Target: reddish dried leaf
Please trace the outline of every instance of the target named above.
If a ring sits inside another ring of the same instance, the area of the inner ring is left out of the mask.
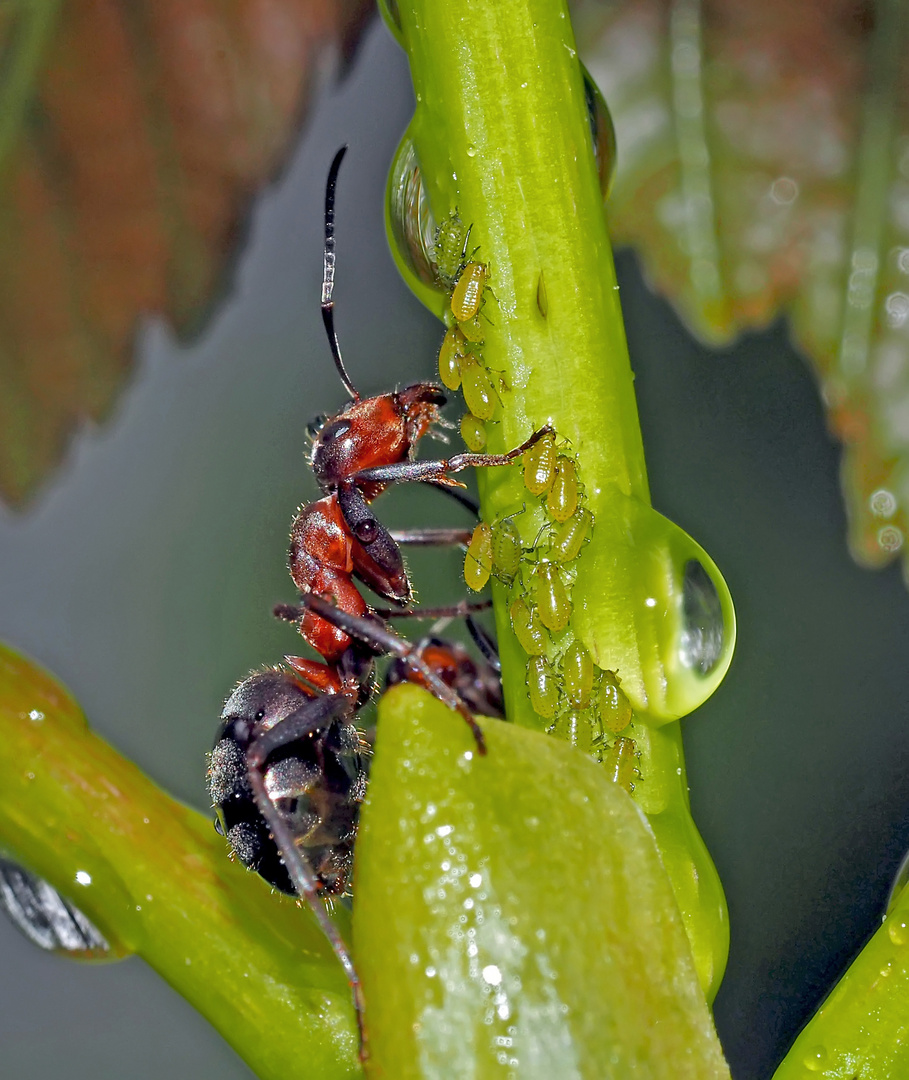
[[[782,311],[790,315],[795,337],[813,360],[833,432],[845,443],[843,478],[850,518],[850,545],[858,561],[882,566],[904,550],[909,528],[909,27],[909,12],[899,0],[882,0],[877,5],[851,0],[673,0],[633,0],[623,4],[576,3],[575,16],[586,62],[608,101],[617,128],[618,172],[608,207],[616,241],[639,246],[653,282],[669,295],[691,327],[710,342],[726,341],[744,328],[764,325]]]
[[[61,456],[73,427],[86,418],[99,419],[110,407],[131,365],[131,343],[139,316],[163,312],[183,331],[199,322],[214,293],[240,221],[254,193],[282,162],[305,106],[314,74],[332,51],[348,55],[373,5],[364,0],[155,0],[126,4],[111,0],[70,0],[63,4],[16,141],[0,172],[0,490],[14,502],[31,493]],[[0,26],[11,49],[16,25],[7,19]]]

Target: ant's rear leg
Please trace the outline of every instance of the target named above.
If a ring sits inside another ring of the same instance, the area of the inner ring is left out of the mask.
[[[268,772],[269,759],[275,752],[331,727],[336,722],[350,720],[357,708],[356,699],[346,693],[328,693],[306,698],[301,705],[280,716],[282,698],[275,695],[274,680],[287,677],[272,673],[250,677],[229,701],[238,710],[225,717],[225,733],[213,752],[210,779],[212,796],[221,813],[226,806],[234,806],[239,796],[251,797],[266,826],[294,892],[307,904],[345,972],[351,991],[357,1019],[361,1057],[366,1058],[363,991],[350,952],[325,907],[318,876],[299,850],[293,830],[280,811],[269,791]],[[241,861],[258,870],[276,887],[287,888],[284,884],[255,865],[256,850],[245,855],[232,839]],[[261,730],[261,718],[278,707],[279,717],[270,729]]]
[[[347,613],[336,607],[329,601],[315,593],[301,594],[301,606],[312,611],[353,638],[363,642],[378,653],[384,653],[401,659],[418,678],[439,700],[461,715],[470,728],[480,754],[486,755],[485,740],[481,729],[470,711],[457,695],[423,659],[419,647],[394,633],[376,621]]]

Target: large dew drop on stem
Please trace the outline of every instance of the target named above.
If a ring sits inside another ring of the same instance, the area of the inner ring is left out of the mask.
[[[114,949],[97,928],[76,906],[66,899],[46,881],[7,859],[0,859],[0,906],[18,929],[34,944],[43,949],[80,960],[116,960],[125,957],[126,951]],[[90,884],[91,878],[84,872],[87,881],[77,876],[79,885]]]
[[[720,572],[704,550],[680,528],[640,500],[613,492],[597,510],[591,541],[579,562],[574,594],[574,629],[600,668],[616,672],[635,709],[657,724],[673,720],[694,711],[715,691],[730,664],[735,638],[735,618],[730,594]]]
[[[459,264],[463,236],[456,237],[449,224],[457,219],[455,214],[444,221],[441,232],[433,216],[420,165],[412,140],[406,133],[393,159],[386,192],[386,225],[391,249],[402,275],[419,298],[441,317],[448,300],[451,283],[439,261],[440,250],[444,261],[454,257],[456,271]],[[457,251],[453,257],[449,251],[453,244]]]

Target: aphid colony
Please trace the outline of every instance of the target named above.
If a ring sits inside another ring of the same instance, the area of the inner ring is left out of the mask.
[[[637,753],[634,740],[627,737],[633,711],[616,672],[597,669],[589,653],[570,631],[572,564],[591,535],[595,519],[587,507],[577,465],[567,444],[560,444],[555,432],[549,432],[523,452],[523,475],[526,492],[540,501],[546,520],[531,550],[525,550],[512,517],[477,524],[467,545],[463,574],[469,589],[479,592],[494,575],[511,593],[509,613],[513,631],[527,657],[527,688],[532,707],[539,716],[552,722],[547,729],[603,762],[613,780],[630,791],[635,785]],[[481,450],[487,443],[486,423],[494,417],[498,398],[491,375],[482,360],[484,305],[489,290],[489,266],[467,255],[470,230],[462,237],[461,219],[453,212],[437,230],[435,253],[438,279],[450,291],[449,322],[438,356],[440,379],[449,390],[461,389],[468,411],[461,420],[461,435],[470,449]]]
[[[390,484],[411,481],[431,484],[445,491],[457,485],[450,476],[472,466],[498,466],[514,461],[549,432],[544,427],[506,455],[463,453],[444,460],[414,460],[418,443],[439,419],[445,396],[436,384],[421,383],[370,398],[362,398],[346,372],[335,331],[332,299],[335,269],[334,202],[338,172],[346,147],[333,160],[326,184],[322,314],[335,366],[351,400],[340,412],[313,426],[310,463],[323,497],[299,509],[291,530],[289,570],[300,599],[296,605],[278,605],[274,614],[292,623],[322,660],[286,656],[286,666],[257,672],[245,679],[227,699],[210,761],[209,784],[219,830],[225,834],[237,859],[279,889],[306,899],[345,970],[352,989],[362,1036],[362,993],[351,958],[321,899],[348,893],[360,807],[366,784],[367,747],[355,720],[375,691],[374,664],[381,655],[394,657],[390,681],[411,680],[424,686],[468,722],[480,753],[485,753],[484,737],[472,714],[501,715],[501,692],[496,671],[475,664],[462,647],[432,638],[414,645],[389,629],[387,619],[397,614],[412,615],[413,590],[397,541],[373,512],[371,504]],[[400,538],[415,543],[432,543],[452,530],[424,530]],[[393,608],[381,611],[370,606],[354,580],[358,579]],[[470,607],[462,603],[431,614],[464,615]],[[478,310],[481,297],[465,297],[463,310]]]

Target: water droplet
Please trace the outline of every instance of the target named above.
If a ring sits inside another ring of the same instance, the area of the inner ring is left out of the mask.
[[[893,516],[897,508],[897,501],[896,496],[892,492],[885,488],[881,488],[873,492],[869,497],[869,506],[871,511],[874,516],[888,519]]]
[[[770,199],[778,205],[790,205],[797,199],[799,192],[799,187],[796,181],[789,177],[784,176],[776,178],[771,185],[770,192]]]
[[[601,189],[604,199],[608,194],[615,171],[616,153],[616,142],[613,121],[602,95],[587,69],[582,65],[585,94],[594,153]]]
[[[825,1068],[829,1056],[825,1047],[819,1045],[812,1048],[807,1052],[803,1060],[803,1063],[806,1069],[813,1072],[818,1072]]]
[[[475,874],[470,875],[469,880],[471,887],[476,888],[480,887],[482,883],[482,875],[478,873],[473,873]]]
[[[680,660],[684,666],[706,675],[712,670],[722,655],[724,640],[724,624],[720,598],[713,580],[697,560],[691,559],[685,565],[683,577],[683,626],[680,644]]]
[[[466,152],[468,157],[473,158],[476,154],[476,147],[472,144],[468,144],[466,148]]]
[[[488,965],[482,969],[482,976],[484,981],[488,984],[494,986],[500,985],[502,981],[502,976],[499,968],[495,965]]]
[[[884,305],[887,324],[894,329],[898,329],[904,325],[909,317],[909,295],[902,292],[893,292],[887,296]]]
[[[877,537],[878,544],[884,551],[891,552],[896,552],[902,547],[903,541],[903,535],[901,530],[895,526],[891,525],[883,526],[878,532]]]
[[[40,723],[45,719],[45,714],[38,710],[32,709],[28,714],[29,719],[33,722]]]
[[[414,144],[406,135],[400,145],[393,161],[389,178],[386,209],[392,240],[405,267],[422,283],[438,289],[439,285],[434,258],[436,224],[431,210]]]
[[[75,881],[82,886],[89,886],[92,882],[92,876],[86,871],[82,870],[78,870],[75,875]]]
[[[46,950],[81,959],[114,960],[125,955],[125,951],[113,948],[86,916],[47,882],[14,863],[0,858],[0,906],[17,928],[34,944]],[[77,871],[76,880],[81,884],[91,884],[91,876],[83,871]]]
[[[899,918],[890,918],[887,923],[888,935],[894,944],[900,946],[909,943],[909,925],[905,919]]]

